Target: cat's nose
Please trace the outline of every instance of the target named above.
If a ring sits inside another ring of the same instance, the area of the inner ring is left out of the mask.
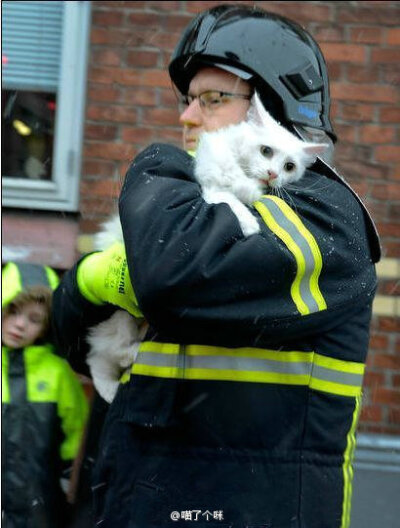
[[[277,178],[277,174],[274,172],[270,170],[267,171],[267,172],[270,178],[268,179],[272,180]]]

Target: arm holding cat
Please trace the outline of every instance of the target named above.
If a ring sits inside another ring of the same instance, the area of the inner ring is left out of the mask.
[[[316,282],[324,301],[306,315],[297,304],[293,291],[298,287],[307,254],[305,248],[299,250],[280,232],[288,229],[289,219],[277,211],[275,221],[267,225],[261,216],[254,212],[262,228],[260,233],[245,238],[233,213],[226,204],[209,205],[202,199],[200,187],[193,179],[193,159],[181,150],[167,145],[153,145],[140,154],[129,169],[120,198],[120,214],[132,282],[142,312],[151,325],[173,342],[218,343],[219,335],[224,346],[249,346],[257,334],[261,341],[279,339],[284,331],[287,337],[303,335],[334,326],[356,308],[355,300],[368,300],[376,286],[375,272],[371,262],[361,208],[345,187],[336,182],[309,172],[296,189],[288,193],[288,204],[310,247],[321,255],[321,269],[310,278]],[[354,247],[362,248],[355,259]],[[231,343],[226,345],[227,336],[231,337]],[[253,327],[259,327],[258,335]]]

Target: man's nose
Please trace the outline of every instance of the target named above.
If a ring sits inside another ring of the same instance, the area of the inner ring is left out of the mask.
[[[179,121],[181,125],[199,125],[202,121],[202,113],[199,102],[197,98],[195,98],[183,111],[180,115]]]

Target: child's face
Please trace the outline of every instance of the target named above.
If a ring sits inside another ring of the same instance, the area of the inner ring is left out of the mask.
[[[34,302],[31,302],[20,308],[16,307],[2,319],[2,343],[11,348],[23,348],[34,343],[42,334],[46,323],[47,315],[45,306]]]

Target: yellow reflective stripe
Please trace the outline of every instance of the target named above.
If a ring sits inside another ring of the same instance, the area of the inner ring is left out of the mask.
[[[296,261],[297,269],[296,276],[291,286],[291,296],[300,314],[305,315],[326,309],[327,305],[318,285],[319,278],[322,268],[322,256],[315,238],[305,226],[299,216],[281,199],[273,195],[264,195],[261,201],[255,202],[254,206],[258,211],[268,227],[281,239],[293,255]]]
[[[274,195],[270,195],[268,198],[276,203],[281,209],[284,214],[295,224],[299,231],[307,241],[314,257],[315,266],[310,278],[310,288],[320,310],[323,310],[327,308],[326,303],[319,288],[318,280],[322,269],[322,256],[318,245],[313,235],[306,227],[298,215],[290,208],[286,202]]]
[[[351,426],[347,435],[347,446],[344,454],[343,473],[344,484],[343,489],[343,495],[342,516],[340,528],[349,528],[350,524],[351,503],[352,493],[353,471],[353,466],[352,466],[356,444],[355,434],[361,407],[361,394],[356,397],[355,404]]]
[[[147,352],[145,351],[154,352],[168,354],[178,354],[180,350],[180,345],[173,343],[163,343],[148,341],[143,341],[139,346],[139,351],[142,352]]]
[[[332,369],[350,373],[363,375],[365,368],[365,364],[348,361],[340,360],[317,354],[315,354],[314,363],[320,366]]]
[[[365,365],[359,363],[345,361],[327,357],[312,352],[294,351],[277,351],[250,347],[234,349],[223,347],[200,345],[188,345],[182,348],[177,344],[163,344],[146,341],[140,345],[139,352],[131,371],[134,374],[168,378],[221,380],[302,385],[308,386],[312,389],[338,395],[353,397],[360,395]],[[124,378],[125,383],[129,378]]]
[[[310,381],[310,388],[322,392],[326,392],[331,394],[335,394],[343,396],[356,397],[361,393],[361,387],[355,386],[351,386],[335,382],[325,381],[312,377]]]

